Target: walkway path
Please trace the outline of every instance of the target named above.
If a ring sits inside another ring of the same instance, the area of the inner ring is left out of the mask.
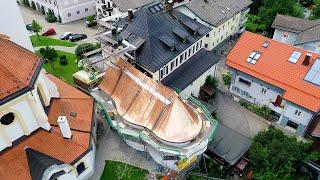
[[[49,46],[55,49],[56,50],[62,51],[74,54],[75,52],[75,50],[77,46],[72,47],[58,46]],[[39,47],[34,47],[34,48],[36,51],[40,49],[40,48],[44,48],[47,46],[37,46]]]

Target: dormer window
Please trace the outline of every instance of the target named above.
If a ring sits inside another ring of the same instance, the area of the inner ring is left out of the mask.
[[[255,52],[252,52],[249,56],[247,60],[248,63],[252,64],[256,64],[256,63],[259,59],[261,57],[261,53],[257,52],[253,51]]]
[[[0,120],[0,123],[3,125],[9,125],[14,121],[15,117],[13,113],[11,112],[9,113],[8,113],[2,116]]]

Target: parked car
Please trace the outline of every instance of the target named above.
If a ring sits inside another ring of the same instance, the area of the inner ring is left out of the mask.
[[[32,24],[26,24],[26,29],[29,31],[33,31],[32,26]]]
[[[63,40],[68,40],[71,35],[74,35],[70,32],[66,32],[60,36],[60,39]]]
[[[44,30],[42,34],[44,36],[56,35],[56,32],[54,28],[50,28],[45,30]]]
[[[69,39],[71,42],[79,41],[80,40],[85,39],[88,37],[84,34],[74,34],[70,36]]]

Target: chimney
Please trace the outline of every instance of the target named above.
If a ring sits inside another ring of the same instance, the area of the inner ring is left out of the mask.
[[[59,116],[57,122],[60,128],[60,130],[64,138],[69,139],[72,137],[71,129],[70,128],[68,123],[67,118],[66,116]]]
[[[133,11],[133,9],[128,9],[128,19],[131,20],[132,20],[134,16]]]
[[[173,9],[174,4],[173,0],[168,0],[165,6],[165,10],[168,11],[172,11]]]
[[[304,60],[302,64],[306,66],[308,66],[312,55],[313,54],[307,53]]]
[[[112,28],[111,31],[112,35],[116,35],[117,33],[117,28]]]

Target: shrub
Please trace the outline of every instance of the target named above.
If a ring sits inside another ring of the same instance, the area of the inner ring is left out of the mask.
[[[79,45],[78,45],[75,51],[76,56],[79,58],[81,58],[83,54],[84,54],[90,51],[97,49],[97,48],[94,44],[88,43],[84,43]]]
[[[264,117],[264,118],[268,119],[272,113],[272,110],[266,106],[265,105],[261,106],[262,105],[252,104],[244,101],[240,101],[240,105],[255,113],[260,116]]]
[[[59,60],[60,58],[60,64],[63,65],[67,65],[68,62],[67,61],[66,55],[60,55]]]
[[[211,76],[213,75],[208,75],[206,78],[205,83],[211,85],[215,90],[216,86],[217,88],[218,82],[215,77]]]
[[[57,21],[57,18],[54,14],[52,10],[49,10],[48,13],[45,18],[47,22],[52,23]]]
[[[229,88],[231,84],[231,76],[229,72],[225,73],[223,75],[223,80],[225,85]]]

